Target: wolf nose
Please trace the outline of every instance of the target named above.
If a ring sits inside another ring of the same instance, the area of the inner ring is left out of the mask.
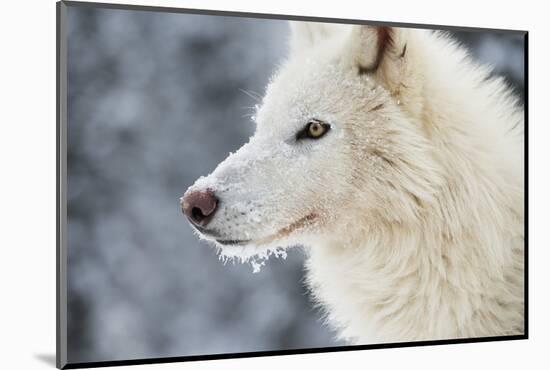
[[[190,192],[183,197],[181,201],[182,210],[192,224],[200,226],[205,226],[212,218],[217,208],[218,200],[215,196],[213,191],[206,189],[208,190],[194,191]]]

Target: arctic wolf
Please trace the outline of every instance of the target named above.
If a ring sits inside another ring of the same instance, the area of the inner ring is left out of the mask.
[[[301,245],[307,249],[308,283],[316,300],[325,308],[328,321],[340,337],[355,344],[524,334],[524,168],[523,109],[502,79],[491,77],[489,68],[476,64],[464,49],[444,34],[424,30],[366,26],[338,26],[316,23],[292,22],[289,55],[273,77],[255,116],[257,130],[247,143],[218,166],[210,176],[198,179],[180,201],[184,212],[201,237],[213,242],[224,255],[247,259],[255,255],[280,254],[284,247]]]

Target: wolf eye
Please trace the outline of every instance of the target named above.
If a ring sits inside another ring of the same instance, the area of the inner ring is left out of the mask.
[[[296,140],[299,140],[307,138],[312,139],[318,139],[325,135],[329,131],[331,127],[330,125],[318,120],[314,119],[309,121],[305,127],[299,132],[298,132],[296,136]]]

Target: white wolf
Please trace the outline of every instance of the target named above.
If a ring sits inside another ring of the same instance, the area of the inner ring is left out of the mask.
[[[475,64],[464,49],[442,33],[412,29],[365,26],[334,26],[318,23],[291,22],[290,54],[268,86],[255,117],[257,128],[250,141],[229,157],[208,177],[199,179],[182,198],[182,209],[201,236],[214,242],[225,255],[247,258],[253,255],[265,256],[286,246],[301,245],[306,246],[308,281],[316,300],[324,306],[330,325],[349,343],[373,343],[524,334],[524,204],[523,109],[502,79],[490,77],[490,68]]]

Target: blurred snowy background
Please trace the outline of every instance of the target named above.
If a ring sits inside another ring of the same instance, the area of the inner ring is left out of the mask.
[[[262,93],[270,75],[286,52],[287,26],[285,21],[69,7],[68,18],[68,179],[69,362],[76,362],[303,348],[341,345],[322,324],[320,311],[313,307],[303,282],[303,254],[299,249],[291,250],[286,261],[273,259],[256,275],[248,265],[223,265],[209,246],[198,242],[180,211],[179,198],[198,176],[208,174],[230,152],[241,146],[254,130],[248,116],[256,101],[240,90]],[[509,33],[461,32],[456,36],[471,48],[476,59],[493,64],[523,95],[523,37]]]

